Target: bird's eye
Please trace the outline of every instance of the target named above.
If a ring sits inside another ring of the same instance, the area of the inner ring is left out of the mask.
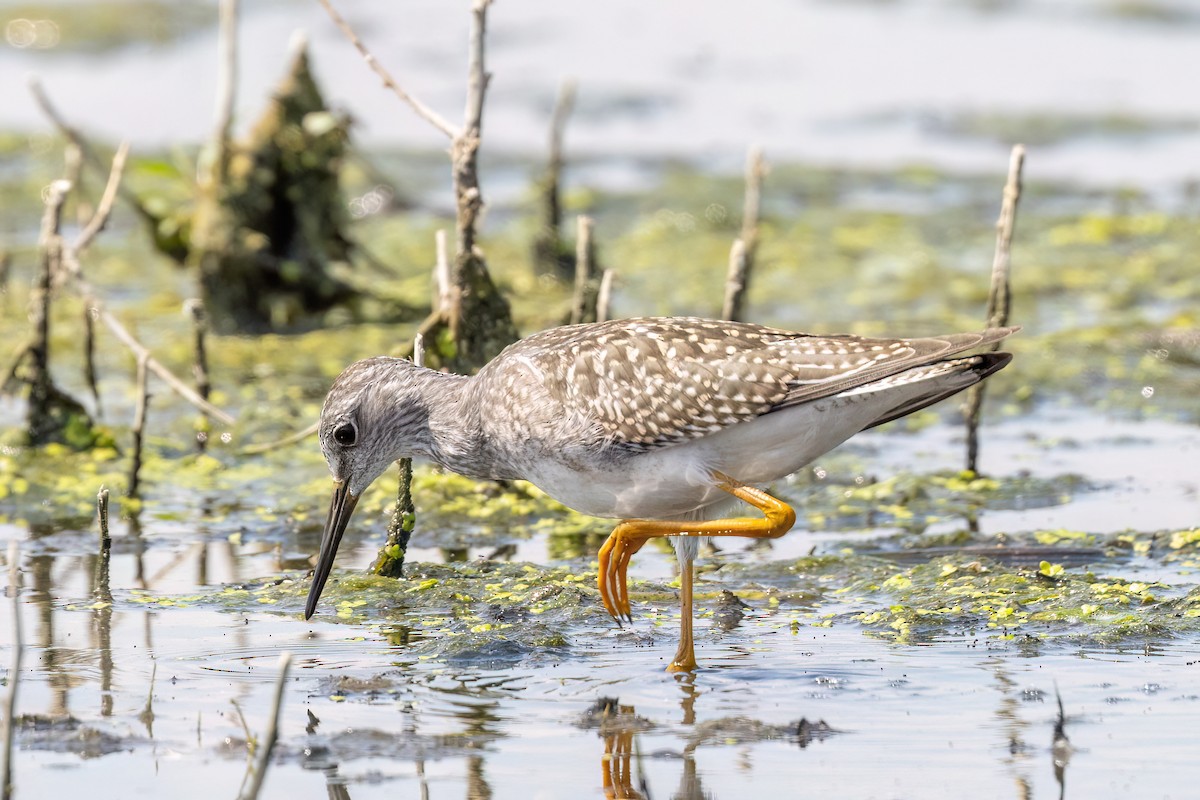
[[[333,436],[334,441],[345,447],[355,446],[357,440],[357,431],[355,427],[352,423],[346,423],[334,429]]]

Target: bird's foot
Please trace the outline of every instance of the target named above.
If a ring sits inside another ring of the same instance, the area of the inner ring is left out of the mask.
[[[666,671],[670,673],[692,673],[697,669],[698,665],[695,654],[693,641],[689,635],[686,641],[681,639],[679,647],[676,654],[668,666]]]
[[[629,530],[633,525],[629,522],[622,522],[610,535],[599,551],[598,585],[604,607],[619,622],[632,620],[628,591],[627,570],[632,556],[641,549],[649,537],[639,536]]]

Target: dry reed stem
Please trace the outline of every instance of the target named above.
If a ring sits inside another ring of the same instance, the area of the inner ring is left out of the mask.
[[[143,355],[138,358],[137,367],[135,413],[132,428],[133,443],[131,464],[128,485],[127,495],[131,497],[138,497],[140,485],[140,471],[143,461],[142,455],[145,423],[148,407],[149,397],[147,363],[148,357]]]
[[[193,321],[193,339],[195,358],[193,365],[193,375],[198,395],[207,402],[211,393],[211,385],[208,368],[206,338],[208,331],[207,317],[203,303],[198,299],[191,299],[185,303],[184,308]],[[211,428],[211,423],[208,415],[201,411],[201,417],[195,437],[197,452],[205,452]]]
[[[363,57],[367,64],[381,79],[383,84],[407,104],[421,117],[452,139],[456,139],[462,134],[458,129],[439,114],[402,88],[388,71],[382,66],[345,19],[338,13],[329,0],[318,0],[337,26]]]
[[[596,310],[598,292],[595,270],[594,248],[592,241],[593,221],[589,216],[581,215],[577,219],[575,281],[570,322],[575,323],[595,321],[597,315]]]
[[[605,268],[601,277],[597,298],[596,311],[596,322],[602,322],[606,321],[610,318],[611,312],[611,293],[615,274],[614,270],[610,268]]]
[[[1003,193],[1001,210],[996,225],[997,236],[992,267],[987,312],[987,327],[1002,327],[1008,324],[1011,303],[1010,292],[1011,246],[1015,229],[1016,215],[1022,187],[1022,177],[1025,149],[1023,145],[1017,144],[1011,151],[1009,170]],[[978,471],[979,442],[978,430],[984,394],[984,384],[978,383],[968,389],[964,405],[964,414],[967,431],[966,469],[974,473]],[[999,350],[1000,342],[991,344],[990,350]]]
[[[444,229],[439,229],[435,233],[436,258],[434,274],[437,297],[434,307],[435,312],[448,313],[453,301],[453,291],[451,283],[451,269],[448,255],[447,236]]]
[[[220,0],[219,9],[217,90],[215,102],[214,125],[211,142],[211,161],[209,173],[206,177],[215,185],[223,184],[228,173],[229,153],[236,94],[238,54],[237,43],[237,31],[239,11],[239,0]]]
[[[105,192],[93,218],[73,244],[62,246],[62,258],[67,277],[73,282],[76,290],[83,298],[90,311],[140,360],[144,358],[148,369],[167,384],[175,393],[188,402],[227,425],[235,425],[235,418],[211,404],[154,358],[150,353],[104,305],[91,285],[82,274],[81,253],[98,233],[104,229],[113,209],[128,152],[128,145],[123,143],[114,157]]]
[[[742,316],[744,292],[745,292],[748,266],[747,251],[744,239],[738,238],[733,243],[730,253],[725,289],[724,301],[721,316],[725,319],[733,321],[740,321]]]
[[[98,523],[102,549],[107,549],[111,540],[109,528],[109,490],[102,486],[97,495],[97,519]]]

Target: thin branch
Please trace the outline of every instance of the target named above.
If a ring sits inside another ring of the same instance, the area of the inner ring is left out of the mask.
[[[236,419],[226,412],[200,397],[195,391],[154,358],[146,348],[109,312],[102,307],[97,299],[89,293],[89,300],[93,309],[114,335],[120,340],[140,359],[145,358],[147,369],[160,379],[179,396],[201,410],[227,425],[236,425]]]
[[[458,138],[462,133],[451,123],[401,87],[392,76],[378,61],[347,22],[335,9],[329,0],[319,0],[337,26],[361,54],[369,67],[380,77],[384,85],[406,103],[421,117],[452,139]]]
[[[724,304],[721,315],[724,320],[740,321],[743,313],[743,302],[746,284],[748,265],[746,244],[744,240],[740,238],[735,240],[731,248],[725,288]]]
[[[423,367],[425,362],[425,347],[423,334],[417,333],[414,338],[413,345],[412,362],[419,367]]]
[[[83,276],[80,255],[81,251],[107,223],[120,182],[128,149],[123,145],[114,158],[104,196],[92,220],[73,244],[62,248],[63,267],[93,314],[108,327],[113,334],[132,351],[139,360],[145,359],[147,368],[168,385],[176,394],[227,425],[233,425],[236,421],[232,416],[211,404],[150,355],[150,353],[100,301],[94,288]]]
[[[987,315],[989,327],[1004,327],[1008,322],[1010,307],[1010,283],[1011,245],[1014,233],[1017,209],[1022,187],[1022,175],[1025,150],[1023,144],[1014,146],[1011,153],[1008,177],[1004,188],[1001,212],[996,224],[997,238],[993,262]],[[993,351],[999,349],[1001,343],[995,342],[992,346]]]
[[[143,461],[142,454],[145,424],[149,399],[148,381],[146,368],[148,356],[143,355],[138,359],[137,366],[135,415],[132,427],[133,445],[127,495],[131,497],[138,497],[140,485],[140,471]]]
[[[596,322],[602,322],[606,321],[610,318],[611,312],[611,298],[612,286],[615,274],[614,270],[610,268],[605,268],[602,274],[597,298],[596,315]]]
[[[184,308],[193,321],[193,339],[195,354],[195,360],[193,364],[193,375],[198,395],[207,401],[211,392],[211,382],[209,377],[206,338],[208,330],[207,316],[202,301],[198,299],[192,299],[184,303]],[[207,415],[202,413],[195,436],[195,442],[198,452],[205,452],[211,427],[211,423]]]
[[[101,398],[98,387],[98,378],[95,361],[95,318],[90,308],[84,308],[83,312],[84,334],[84,377],[93,398],[96,416],[100,416],[102,412]]]
[[[1003,193],[1002,206],[996,225],[997,236],[992,267],[987,313],[987,323],[989,327],[1002,327],[1008,324],[1010,308],[1010,287],[1011,245],[1015,229],[1016,214],[1022,187],[1022,175],[1025,150],[1023,145],[1018,144],[1013,147],[1010,158],[1009,170]],[[967,430],[966,470],[973,472],[978,472],[979,439],[978,432],[984,395],[984,383],[977,383],[968,390],[964,407],[964,413]],[[994,351],[999,349],[999,342],[994,342],[990,349]]]
[[[207,177],[215,184],[222,184],[228,172],[229,150],[236,97],[237,66],[238,62],[237,31],[239,8],[239,0],[221,0],[219,7],[218,57],[217,88],[214,127],[211,141],[212,155],[211,171]]]
[[[451,283],[451,271],[448,253],[446,233],[444,229],[440,229],[435,232],[436,252],[436,260],[434,273],[437,296],[434,306],[436,312],[448,313],[453,301],[453,291]]]
[[[298,443],[318,432],[320,422],[315,422],[302,430],[277,441],[247,446],[238,451],[238,455],[256,455],[268,452]]]
[[[129,141],[123,141],[115,153],[107,182],[100,201],[91,219],[77,237],[72,247],[77,255],[85,251],[97,235],[104,230],[111,215],[119,189],[129,150]]]
[[[41,265],[31,301],[31,321],[34,334],[29,350],[32,362],[32,374],[28,381],[30,387],[27,412],[29,437],[36,442],[55,426],[50,417],[55,393],[49,370],[50,360],[50,345],[51,305],[54,287],[61,279],[64,261],[64,245],[60,233],[62,209],[72,185],[64,180],[56,180],[51,184],[47,193],[39,238],[39,249],[41,253]]]
[[[478,181],[478,152],[481,141],[482,112],[488,79],[484,64],[486,13],[490,0],[475,0],[472,7],[472,22],[469,39],[468,70],[468,84],[464,128],[455,136],[451,149],[452,175],[456,204],[456,255],[454,263],[453,290],[456,294],[450,321],[455,340],[459,341],[459,328],[462,310],[462,295],[468,291],[468,268],[477,264],[475,248],[477,220],[484,204]]]
[[[109,545],[111,541],[109,526],[109,490],[102,486],[97,495],[97,517],[102,548],[106,549]]]
[[[29,82],[30,90],[38,107],[65,138],[78,147],[82,153],[86,164],[99,173],[111,173],[107,164],[98,156],[78,129],[70,125],[53,105],[40,82],[37,78],[31,78]],[[159,219],[150,211],[136,194],[121,185],[117,190],[121,198],[131,206],[141,218],[156,225]]]
[[[761,148],[754,146],[748,152],[745,171],[744,187],[743,219],[740,238],[734,243],[731,249],[722,317],[731,320],[742,320],[744,312],[744,299],[752,276],[759,237],[759,227],[762,185],[766,172],[766,167]]]
[[[83,152],[76,142],[69,141],[64,148],[64,179],[68,181],[77,193],[76,204],[76,216],[80,222],[91,214],[88,208],[88,204],[83,194],[82,174],[84,163]]]
[[[394,578],[402,578],[408,546],[416,523],[416,511],[412,495],[413,462],[412,457],[397,459],[399,477],[396,501],[388,526],[386,540],[369,569],[373,574]],[[418,332],[412,343],[412,362],[419,367],[424,366],[424,336]]]
[[[576,82],[572,79],[567,79],[561,84],[552,113],[549,143],[549,168],[551,173],[557,176],[560,172],[563,161],[562,146],[566,124],[574,108],[577,86]]]
[[[575,281],[571,315],[570,319],[571,323],[591,322],[596,320],[596,305],[598,289],[595,273],[594,248],[592,242],[593,221],[589,216],[581,215],[577,218]]]
[[[95,568],[93,586],[93,594],[96,600],[103,602],[112,603],[112,597],[110,582],[111,558],[111,537],[109,527],[109,490],[102,486],[97,495],[97,516],[99,531],[99,541],[98,556]]]
[[[746,165],[742,231],[741,237],[746,244],[749,257],[752,263],[758,240],[758,228],[761,212],[761,203],[762,185],[767,170],[762,149],[757,146],[752,146],[748,153]]]
[[[561,174],[563,166],[563,140],[566,123],[574,105],[575,85],[574,80],[565,80],[561,85],[553,108],[548,145],[549,151],[545,174],[540,181],[542,220],[534,242],[533,255],[536,268],[544,273],[557,275],[562,267],[563,256],[560,232],[562,211],[561,206]]]
[[[485,92],[491,76],[485,71],[484,54],[484,46],[486,30],[486,12],[491,0],[474,0],[472,7],[473,23],[471,27],[469,45],[468,82],[463,135],[476,137],[480,134]]]

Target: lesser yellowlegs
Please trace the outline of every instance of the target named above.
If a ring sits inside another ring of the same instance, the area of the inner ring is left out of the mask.
[[[793,509],[756,487],[790,475],[858,432],[911,413],[954,394],[1004,367],[1012,358],[1008,353],[958,354],[1005,338],[1015,327],[924,338],[869,338],[850,335],[818,336],[741,323],[693,318],[637,318],[549,329],[511,345],[473,377],[439,373],[397,358],[373,357],[347,367],[331,388],[320,417],[320,442],[336,484],[304,615],[312,616],[347,524],[362,492],[398,457],[423,457],[470,478],[528,480],[568,506],[588,515],[622,519],[599,552],[599,589],[604,606],[615,618],[631,618],[626,575],[631,556],[651,537],[672,537],[681,566],[681,638],[670,671],[695,669],[692,627],[692,566],[701,536],[781,537],[795,522]],[[763,517],[712,518],[733,497],[759,509]]]

